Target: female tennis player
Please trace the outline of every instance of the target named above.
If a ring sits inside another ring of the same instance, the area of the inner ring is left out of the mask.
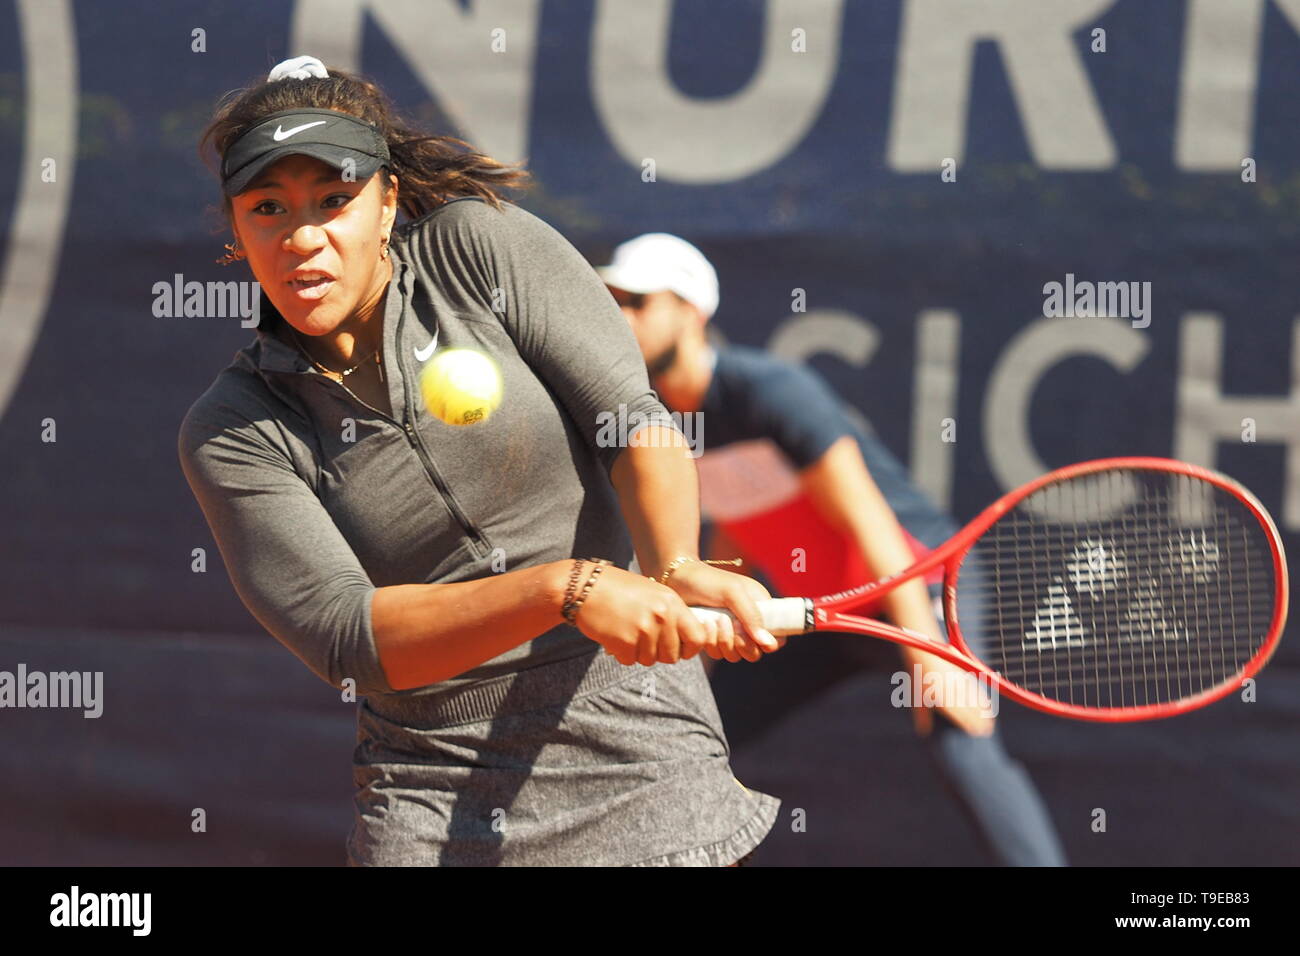
[[[402,122],[373,83],[300,56],[221,104],[199,143],[219,156],[225,215],[235,237],[226,259],[245,259],[262,292],[258,332],[190,408],[178,433],[179,458],[239,596],[258,621],[323,680],[360,698],[354,768],[356,817],[346,848],[349,865],[738,865],[773,827],[780,801],[744,787],[729,770],[730,752],[700,656],[755,661],[783,644],[763,629],[754,602],[770,596],[758,581],[699,561],[698,482],[684,439],[651,389],[636,342],[616,305],[580,254],[551,227],[501,196],[526,184],[526,172],[497,163],[456,139],[424,135]],[[484,422],[459,428],[431,416],[420,399],[420,370],[437,350],[475,348],[500,366],[505,400]],[[743,626],[701,624],[687,605],[728,607]],[[615,443],[605,425],[621,411],[642,425]]]

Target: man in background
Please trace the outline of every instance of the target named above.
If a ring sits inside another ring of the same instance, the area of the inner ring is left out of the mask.
[[[653,388],[671,412],[701,413],[706,437],[697,462],[701,486],[701,513],[712,531],[706,553],[710,558],[743,558],[742,574],[760,571],[775,596],[831,594],[901,570],[954,534],[957,525],[930,502],[881,442],[852,424],[830,387],[813,371],[751,346],[711,346],[705,328],[720,302],[716,271],[699,250],[679,237],[653,232],[628,241],[616,248],[611,263],[597,270],[626,315],[644,355]],[[1049,817],[1026,771],[1004,751],[992,717],[984,708],[947,703],[934,709],[913,708],[914,726],[994,859],[1009,865],[1064,865],[1065,859]],[[907,674],[961,670],[931,654],[869,638],[829,635],[836,648],[820,673],[794,675],[779,662],[762,669],[777,688],[789,676],[784,693],[764,693],[760,714],[766,725],[856,668],[897,668],[900,654]],[[854,613],[875,616],[946,641],[934,608],[943,574],[939,569],[924,581],[917,579],[895,588],[873,607],[854,607]]]

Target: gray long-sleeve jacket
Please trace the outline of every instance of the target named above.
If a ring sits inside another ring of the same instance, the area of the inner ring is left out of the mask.
[[[259,622],[321,678],[335,686],[352,677],[358,693],[419,695],[592,652],[593,642],[565,623],[445,683],[394,693],[380,665],[372,629],[370,600],[377,587],[407,583],[457,582],[571,557],[603,556],[625,569],[634,565],[632,547],[608,473],[622,447],[602,439],[602,412],[671,425],[667,411],[650,388],[636,340],[614,301],[583,257],[554,229],[522,208],[463,198],[394,230],[391,246],[395,272],[385,302],[383,358],[393,412],[392,419],[361,403],[271,332],[283,320],[263,292],[258,333],[188,411],[179,432],[178,449],[184,473],[207,519],[237,594]],[[486,352],[501,365],[505,401],[487,421],[466,428],[446,425],[429,414],[419,396],[418,371],[435,335],[438,349],[465,345]]]

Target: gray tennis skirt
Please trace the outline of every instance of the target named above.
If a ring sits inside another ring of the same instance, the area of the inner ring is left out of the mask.
[[[444,694],[365,697],[358,707],[358,742],[354,759],[356,819],[347,843],[348,865],[408,866],[577,865],[614,866],[730,866],[753,850],[774,826],[780,800],[745,787],[731,772],[729,747],[701,658],[649,667],[621,665],[597,646],[594,653],[482,681]]]

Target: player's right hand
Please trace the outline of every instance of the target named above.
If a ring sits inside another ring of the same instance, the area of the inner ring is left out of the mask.
[[[729,614],[712,616],[717,623],[715,638],[705,649],[707,654],[715,660],[724,659],[733,663],[743,660],[754,662],[784,646],[785,637],[778,638],[763,628],[763,619],[756,602],[769,599],[771,594],[756,579],[693,560],[684,564],[672,576],[667,584],[690,606],[728,610]]]
[[[624,665],[670,663],[692,658],[702,650],[716,645],[719,638],[717,626],[701,622],[674,590],[650,578],[606,565],[577,612],[575,623],[578,629]],[[579,593],[587,578],[585,573],[579,583]]]

